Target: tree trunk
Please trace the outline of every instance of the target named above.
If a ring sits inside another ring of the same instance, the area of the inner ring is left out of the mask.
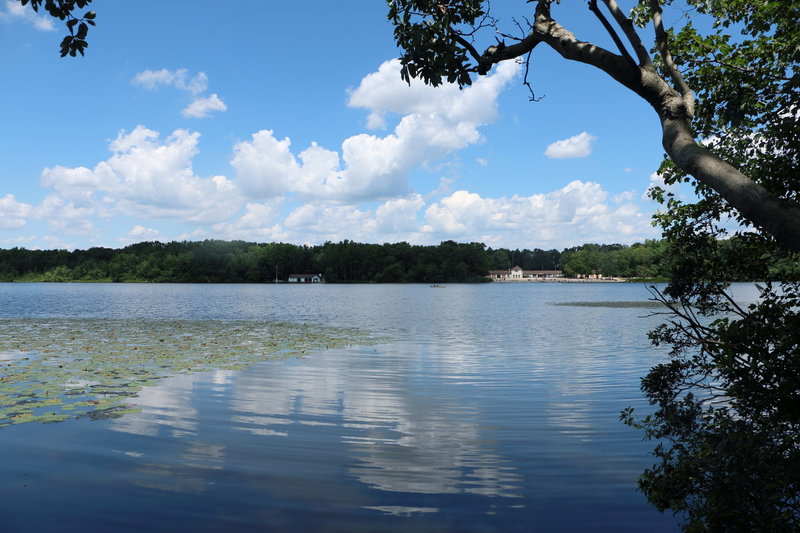
[[[756,226],[772,235],[783,246],[796,251],[800,251],[800,206],[778,197],[696,142],[687,121],[681,118],[666,118],[662,116],[662,140],[663,146],[670,158],[682,169],[699,181],[716,191],[733,207]]]

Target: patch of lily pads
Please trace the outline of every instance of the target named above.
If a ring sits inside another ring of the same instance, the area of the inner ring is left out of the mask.
[[[606,308],[630,308],[653,309],[664,309],[664,304],[660,302],[651,300],[645,301],[580,301],[560,302],[550,303],[550,305],[560,306],[579,307]]]
[[[294,357],[355,344],[373,344],[382,340],[359,330],[287,323],[236,321],[147,320],[102,319],[0,319],[0,428],[14,424],[34,422],[60,422],[71,418],[86,417],[93,419],[114,418],[138,410],[131,400],[141,389],[171,375],[220,369],[239,370],[262,360]]]

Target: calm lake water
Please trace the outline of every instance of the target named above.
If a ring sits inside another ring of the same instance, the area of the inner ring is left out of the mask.
[[[650,347],[645,332],[659,322],[646,307],[558,305],[573,302],[646,302],[650,295],[642,284],[512,284],[450,285],[441,290],[419,285],[303,285],[0,284],[0,318],[162,319],[284,321],[359,328],[392,339],[377,345],[330,350],[294,359],[264,361],[241,371],[216,371],[176,376],[144,389],[133,401],[142,411],[112,420],[77,419],[55,424],[22,424],[0,428],[0,531],[615,531],[677,531],[676,520],[653,509],[635,489],[637,476],[650,464],[652,444],[618,421],[619,411],[630,404],[646,411],[638,379],[665,354]]]

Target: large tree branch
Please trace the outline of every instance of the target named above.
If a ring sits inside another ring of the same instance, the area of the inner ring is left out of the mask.
[[[519,57],[532,51],[540,42],[544,42],[566,59],[582,62],[603,70],[613,78],[638,94],[642,94],[642,84],[639,69],[633,62],[620,55],[588,42],[581,41],[573,34],[555,21],[550,14],[550,5],[553,0],[538,0],[533,24],[530,33],[523,39],[512,45],[501,44],[496,46],[490,46],[481,56],[476,70],[481,75],[486,74],[495,63]]]
[[[510,46],[501,45],[490,47],[481,55],[477,71],[481,74],[488,72],[494,63],[518,57],[530,51],[542,41],[566,59],[585,63],[600,69],[650,103],[662,121],[662,143],[668,155],[682,169],[718,193],[750,222],[772,235],[776,240],[789,249],[800,251],[800,206],[770,192],[696,142],[689,123],[691,117],[693,98],[690,90],[678,71],[665,45],[661,52],[668,70],[674,67],[677,75],[669,74],[678,89],[674,88],[657,73],[630,20],[622,13],[614,0],[603,0],[631,43],[639,59],[639,65],[632,65],[628,59],[591,43],[581,41],[551,17],[549,8],[553,0],[538,0],[532,31],[523,40]],[[654,21],[663,33],[663,25],[657,11]],[[666,44],[665,31],[660,39]]]
[[[662,12],[658,0],[650,0],[651,9],[653,10],[653,20],[655,31],[657,45],[665,66],[666,70],[682,97],[685,108],[689,118],[694,117],[694,96],[692,91],[684,79],[678,68],[674,61],[668,46],[668,37],[663,25]]]
[[[453,39],[466,49],[470,54],[476,61],[480,62],[481,58],[481,54],[477,51],[473,45],[462,36],[456,33],[453,34]]]
[[[589,9],[599,20],[611,37],[620,52],[625,58],[629,60],[631,64],[636,65],[636,63],[630,54],[615,30],[610,23],[597,6],[597,0],[590,0],[588,4]]]
[[[585,63],[604,71],[617,81],[637,93],[641,95],[642,85],[640,69],[622,56],[609,51],[597,45],[579,40],[576,36],[553,19],[550,13],[548,0],[540,0],[537,6],[533,29],[540,39],[566,59]]]
[[[542,40],[533,30],[526,37],[518,42],[511,45],[500,44],[496,46],[490,46],[480,57],[478,61],[477,71],[479,75],[484,75],[489,72],[494,64],[498,63],[505,60],[518,58],[532,51]]]
[[[800,251],[800,205],[778,197],[705,148],[697,143],[686,119],[662,117],[662,144],[670,158],[682,169],[704,184],[710,187],[718,193],[748,220],[771,235],[780,243],[789,249]]]
[[[635,29],[632,22],[621,10],[615,0],[603,0],[612,15],[630,42],[639,61],[639,66],[652,66],[652,61],[648,52]]]

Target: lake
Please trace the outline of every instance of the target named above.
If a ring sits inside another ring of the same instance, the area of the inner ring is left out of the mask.
[[[618,420],[621,409],[632,404],[642,414],[649,409],[639,390],[639,378],[666,354],[651,347],[645,333],[660,321],[647,306],[649,291],[637,284],[563,283],[448,285],[444,290],[421,285],[209,285],[133,284],[5,284],[0,284],[0,323],[8,329],[24,324],[83,324],[92,336],[99,323],[144,330],[178,322],[219,339],[222,344],[235,341],[231,324],[280,323],[358,329],[377,338],[372,344],[354,344],[259,362],[240,370],[221,369],[166,377],[128,400],[140,410],[117,418],[76,417],[63,422],[7,425],[0,430],[0,530],[5,531],[601,531],[678,531],[676,518],[656,512],[636,490],[637,475],[653,462],[650,443]],[[8,351],[5,361],[13,373],[14,353]]]

